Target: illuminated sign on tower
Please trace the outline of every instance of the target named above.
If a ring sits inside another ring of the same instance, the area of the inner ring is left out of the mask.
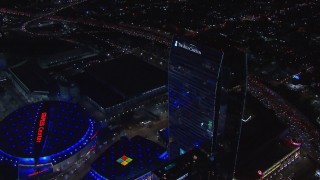
[[[179,47],[192,52],[197,54],[201,55],[201,52],[198,48],[198,47],[192,44],[187,43],[183,42],[180,42],[176,40],[174,44],[175,47]]]
[[[209,47],[201,43],[185,39],[175,36],[172,42],[168,67],[169,115],[169,134],[170,138],[169,151],[169,157],[173,159],[190,151],[195,148],[202,147],[209,155],[212,162],[212,169],[214,173],[214,179],[233,179],[236,163],[244,109],[246,92],[246,76],[247,72],[246,61],[246,54],[234,48],[222,44],[217,48]]]

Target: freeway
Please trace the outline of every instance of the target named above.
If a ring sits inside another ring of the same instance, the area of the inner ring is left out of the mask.
[[[306,116],[301,113],[297,108],[293,106],[279,95],[275,92],[270,89],[253,77],[249,75],[248,82],[248,91],[265,106],[270,109],[274,111],[277,117],[285,123],[293,135],[299,137],[302,141],[302,146],[309,154],[311,156],[320,163],[320,136],[319,132],[315,126],[313,126]]]

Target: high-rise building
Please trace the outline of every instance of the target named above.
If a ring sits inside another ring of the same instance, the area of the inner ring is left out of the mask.
[[[212,170],[211,175],[218,179],[233,179],[238,147],[241,132],[242,118],[245,104],[246,88],[246,77],[247,71],[246,54],[230,47],[218,49],[208,47],[199,43],[194,42],[175,37],[172,43],[169,64],[169,76],[168,80],[169,94],[169,134],[170,138],[169,151],[170,158],[173,159],[195,148],[200,148],[207,152],[208,156],[212,162]]]

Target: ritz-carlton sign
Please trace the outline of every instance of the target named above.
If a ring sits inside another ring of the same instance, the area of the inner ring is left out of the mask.
[[[40,122],[39,120],[38,126],[36,140],[37,143],[41,143],[43,138],[43,133],[45,128],[47,117],[47,112],[42,112],[40,116]]]

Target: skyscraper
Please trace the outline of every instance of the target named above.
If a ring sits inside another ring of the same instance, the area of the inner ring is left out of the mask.
[[[171,160],[195,148],[200,148],[207,152],[208,156],[212,162],[212,173],[215,178],[224,179],[232,179],[234,172],[238,147],[241,131],[242,118],[244,109],[246,92],[246,54],[232,48],[222,48],[222,50],[207,47],[201,44],[174,37],[172,44],[169,63],[169,76],[168,80],[169,92],[169,132],[170,138],[169,153]]]

